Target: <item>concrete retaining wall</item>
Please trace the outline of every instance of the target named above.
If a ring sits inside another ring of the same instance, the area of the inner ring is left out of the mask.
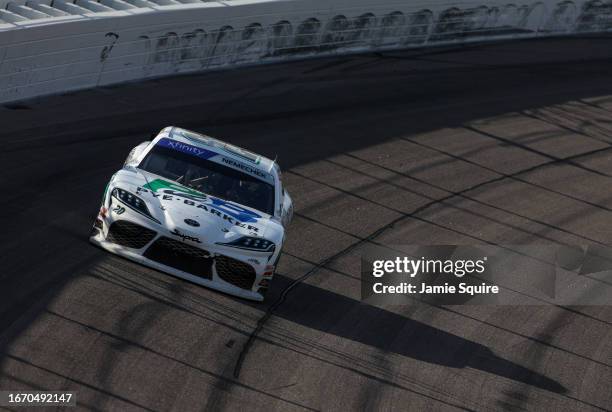
[[[612,3],[599,0],[534,0],[434,1],[422,2],[383,0],[237,0],[229,2],[199,2],[159,6],[145,0],[141,4],[149,7],[127,7],[122,4],[134,4],[139,0],[100,0],[100,4],[113,4],[114,10],[42,18],[17,20],[0,24],[0,102],[19,100],[37,96],[146,78],[244,65],[275,62],[318,55],[426,46],[475,41],[607,31],[612,29]],[[86,5],[82,0],[71,3],[61,0],[48,1],[47,7],[71,10],[70,6]],[[24,9],[18,9],[13,1],[4,7],[25,13],[35,5],[23,1]]]

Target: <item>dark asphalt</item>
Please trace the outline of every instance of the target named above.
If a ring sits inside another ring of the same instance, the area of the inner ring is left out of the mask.
[[[453,50],[442,49],[332,58],[151,81],[70,94],[0,107],[0,186],[0,390],[19,389],[74,390],[80,407],[92,410],[477,410],[612,410],[612,307],[496,306],[432,306],[418,302],[408,307],[375,307],[360,302],[359,254],[366,244],[612,243],[612,36],[526,41]],[[129,149],[166,124],[194,128],[278,159],[297,209],[277,278],[265,304],[253,304],[187,283],[96,249],[86,239],[107,179],[121,165]]]

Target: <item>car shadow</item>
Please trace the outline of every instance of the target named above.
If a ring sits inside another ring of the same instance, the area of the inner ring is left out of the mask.
[[[564,386],[555,380],[510,360],[502,358],[485,345],[415,320],[408,316],[368,304],[358,300],[306,283],[300,283],[291,291],[292,295],[274,310],[273,316],[316,330],[366,345],[376,349],[436,365],[457,369],[472,368],[517,382],[559,394],[563,394],[568,392]],[[271,309],[275,306],[273,302],[293,280],[285,276],[277,274],[267,302]],[[247,303],[256,306],[262,305]]]

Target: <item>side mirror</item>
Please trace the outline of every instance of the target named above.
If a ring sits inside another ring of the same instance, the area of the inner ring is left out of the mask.
[[[148,141],[145,141],[140,144],[132,149],[129,154],[124,163],[124,166],[136,166],[142,154],[149,145],[152,142]]]
[[[287,227],[290,223],[293,217],[293,203],[291,198],[289,194],[283,189],[282,205],[281,222],[284,227]]]

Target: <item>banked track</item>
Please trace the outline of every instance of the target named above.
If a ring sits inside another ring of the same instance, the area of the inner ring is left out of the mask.
[[[612,37],[592,37],[525,41],[504,44],[333,58],[167,79],[58,96],[0,107],[1,221],[0,260],[0,389],[65,389],[77,391],[80,407],[93,410],[344,410],[348,409],[415,410],[612,410],[612,307],[435,307],[416,302],[411,307],[375,307],[359,302],[359,253],[364,244],[575,243],[612,244]],[[202,288],[137,265],[90,246],[85,240],[107,178],[119,167],[130,148],[169,123],[194,128],[278,158],[297,208],[280,271],[266,304],[253,304]]]

